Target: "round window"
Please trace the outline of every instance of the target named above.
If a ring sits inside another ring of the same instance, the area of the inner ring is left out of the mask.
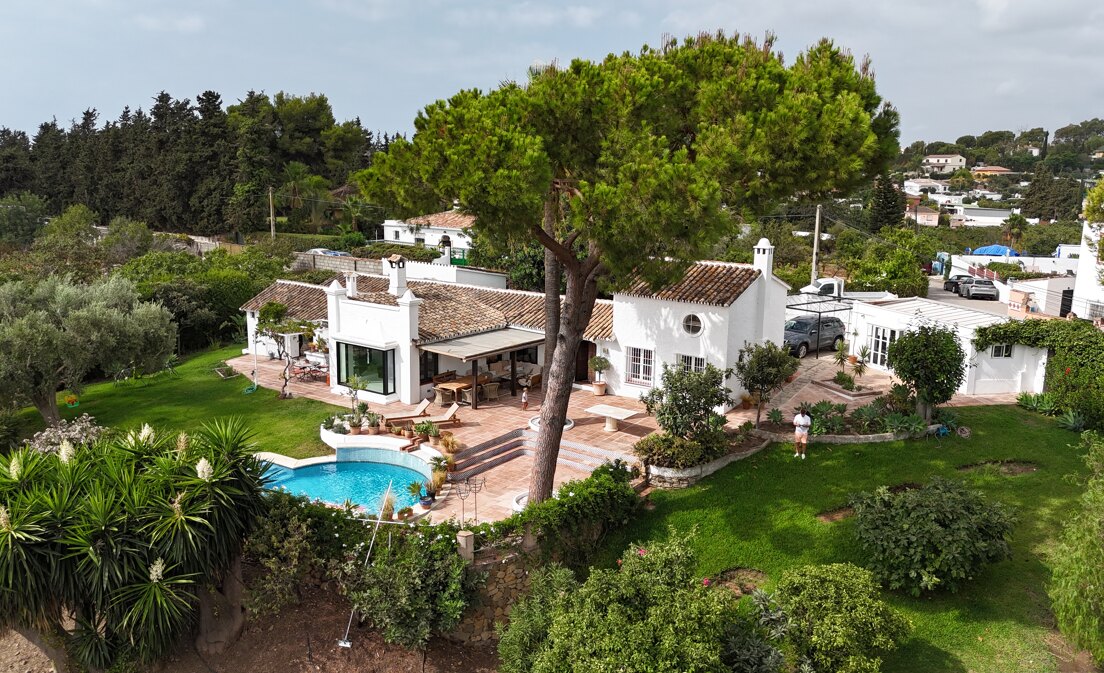
[[[683,326],[684,330],[687,334],[696,336],[702,332],[702,320],[696,315],[691,314],[685,317],[683,321]]]

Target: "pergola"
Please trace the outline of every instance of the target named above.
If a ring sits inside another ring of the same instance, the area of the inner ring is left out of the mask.
[[[508,353],[510,362],[510,385],[511,395],[516,396],[517,365],[516,352],[545,342],[545,334],[515,328],[505,328],[497,330],[449,339],[419,346],[421,350],[451,357],[466,362],[471,362],[472,387],[476,389],[478,378],[478,361],[484,358]],[[478,408],[478,394],[472,394],[472,409]]]
[[[815,314],[817,318],[817,332],[819,336],[821,326],[821,319],[824,314],[832,314],[846,312],[851,312],[855,300],[838,297],[801,293],[788,298],[792,303],[787,303],[786,308],[800,311],[804,314]],[[819,359],[820,348],[815,348],[815,357]]]

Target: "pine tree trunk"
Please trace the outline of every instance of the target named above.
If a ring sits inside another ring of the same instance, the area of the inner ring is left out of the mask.
[[[576,354],[584,332],[590,320],[597,295],[597,282],[593,273],[588,277],[578,267],[565,270],[567,283],[553,357],[548,370],[546,389],[540,413],[541,422],[529,489],[529,502],[540,502],[550,497],[552,493],[559,449],[569,401],[573,388]]]
[[[547,392],[551,369],[556,348],[561,314],[560,295],[560,287],[562,275],[562,266],[552,251],[546,248],[544,252],[544,274],[545,346],[542,367],[542,380],[541,389]],[[549,199],[544,205],[542,228],[551,236],[555,237],[555,203]]]
[[[56,393],[48,393],[44,394],[36,393],[32,395],[32,402],[43,418],[46,422],[48,426],[56,426],[60,421],[60,414],[58,406]]]
[[[224,653],[240,636],[245,626],[244,589],[241,570],[241,559],[239,555],[232,563],[222,583],[221,590],[214,587],[199,592],[199,607],[200,615],[198,632],[195,643],[196,648],[202,655],[215,655]]]
[[[64,673],[81,670],[77,663],[72,661],[64,647],[64,635],[58,627],[58,632],[51,634],[45,634],[38,630],[13,625],[13,630],[39,649],[51,661],[55,673]]]

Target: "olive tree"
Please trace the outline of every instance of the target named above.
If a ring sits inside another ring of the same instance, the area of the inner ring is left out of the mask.
[[[756,426],[758,427],[763,406],[773,394],[781,389],[789,378],[797,372],[800,362],[786,349],[768,341],[763,344],[746,343],[739,353],[734,369],[737,377],[743,387],[751,394],[755,395],[757,400]]]
[[[157,304],[141,301],[133,284],[125,279],[113,277],[86,285],[74,283],[66,278],[52,276],[36,282],[17,281],[0,285],[0,397],[34,405],[48,424],[56,424],[60,419],[56,395],[61,388],[79,389],[86,376],[97,370],[111,372],[130,367],[146,371],[159,371],[175,348],[176,329],[167,310]]]
[[[19,449],[0,460],[0,625],[14,629],[43,650],[58,670],[104,670],[117,663],[132,661],[149,663],[167,654],[198,620],[197,648],[205,652],[218,651],[238,636],[244,624],[240,558],[242,542],[262,510],[263,466],[253,455],[248,432],[239,421],[210,424],[194,437],[156,432],[148,426],[85,446],[63,442],[56,452],[46,453],[30,448]]]
[[[933,325],[922,325],[915,329],[905,332],[888,347],[887,364],[898,378],[915,393],[917,404],[917,413],[930,422],[933,407],[950,400],[965,378],[965,352],[954,330]]]
[[[475,217],[475,235],[505,251],[537,240],[545,250],[545,395],[529,494],[531,503],[550,498],[578,350],[599,292],[644,279],[656,288],[678,276],[690,263],[710,256],[719,240],[737,229],[736,214],[748,209],[763,209],[796,194],[815,199],[864,184],[897,154],[897,113],[878,96],[871,69],[825,39],[786,65],[771,36],[763,42],[717,32],[610,56],[599,62],[579,60],[532,70],[526,83],[507,82],[491,92],[467,90],[429,105],[418,115],[412,140],[398,138],[356,180],[367,197],[403,217],[458,206]]]

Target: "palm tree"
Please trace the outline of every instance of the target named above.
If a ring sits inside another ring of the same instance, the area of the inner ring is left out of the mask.
[[[1003,238],[1009,247],[1015,248],[1019,244],[1025,228],[1028,224],[1027,220],[1021,215],[1013,213],[1003,223],[1003,228],[1002,232]]]
[[[242,541],[264,509],[262,466],[253,455],[249,432],[239,420],[209,424],[195,438],[156,432],[148,427],[86,446],[61,445],[51,454],[24,447],[0,460],[0,621],[40,647],[58,670],[107,669],[125,655],[149,664],[168,653],[199,615],[199,645],[203,650],[213,630],[232,641],[243,625],[239,560]]]
[[[292,161],[285,164],[283,172],[283,185],[279,191],[279,197],[282,204],[287,208],[294,210],[307,209],[310,213],[312,218],[317,220],[323,211],[327,200],[329,184],[325,178],[319,175],[311,174],[309,167],[301,162]]]

